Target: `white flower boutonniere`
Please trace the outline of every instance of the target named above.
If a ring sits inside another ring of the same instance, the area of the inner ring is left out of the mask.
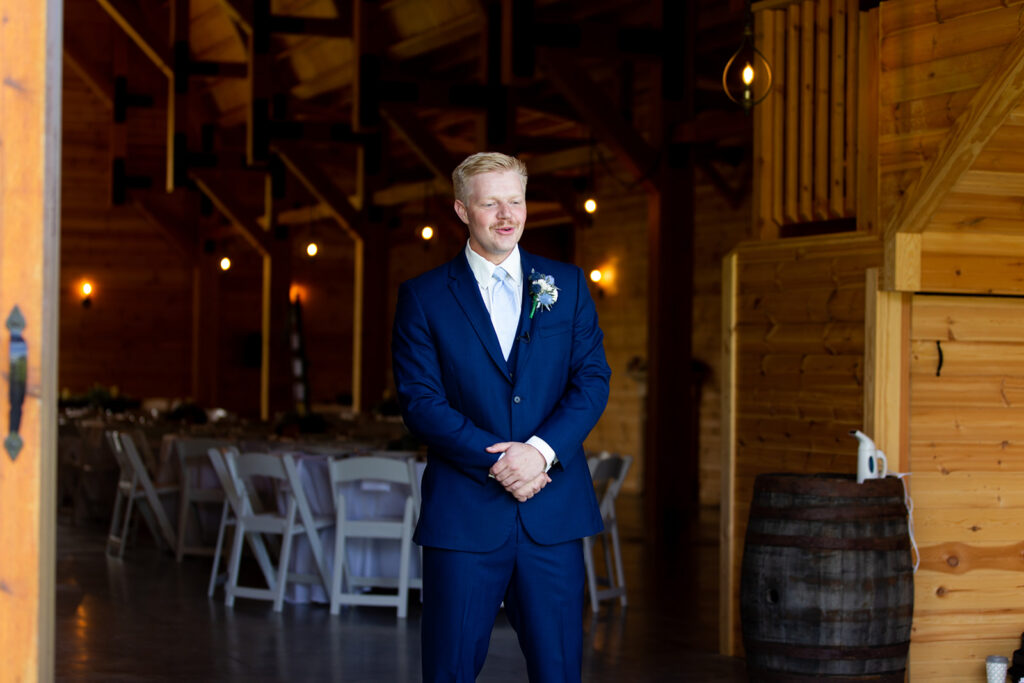
[[[530,288],[532,303],[530,314],[530,318],[532,319],[537,309],[550,310],[551,306],[557,301],[559,288],[555,286],[553,277],[549,275],[545,275],[531,270],[530,278],[531,284]]]

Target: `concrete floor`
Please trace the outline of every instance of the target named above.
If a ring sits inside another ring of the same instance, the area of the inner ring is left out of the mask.
[[[188,557],[180,564],[154,547],[141,531],[137,545],[129,545],[123,561],[106,559],[104,552],[106,530],[100,525],[60,523],[58,530],[56,676],[59,681],[304,681],[389,682],[420,681],[419,605],[414,598],[407,620],[398,620],[389,608],[351,607],[332,617],[325,605],[287,605],[276,615],[268,602],[239,599],[233,608],[225,608],[220,590],[212,601],[205,596],[210,560]],[[746,682],[743,660],[717,656],[718,524],[713,512],[701,523],[695,539],[679,549],[675,560],[655,560],[641,538],[641,498],[622,495],[619,504],[629,598],[628,608],[606,603],[596,615],[586,608],[583,680],[597,683],[627,681]],[[525,665],[512,629],[500,615],[493,633],[488,659],[479,681],[495,683],[527,681]]]

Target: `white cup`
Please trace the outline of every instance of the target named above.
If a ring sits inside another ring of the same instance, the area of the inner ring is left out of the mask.
[[[996,655],[989,655],[986,659],[986,671],[988,683],[1005,683],[1006,680],[1009,661],[1007,657]]]

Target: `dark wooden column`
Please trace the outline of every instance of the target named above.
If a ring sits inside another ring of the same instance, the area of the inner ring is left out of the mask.
[[[663,28],[666,36],[658,111],[661,119],[655,132],[660,136],[656,176],[658,191],[649,194],[648,383],[645,440],[645,488],[648,529],[658,529],[655,540],[665,548],[676,548],[689,531],[689,523],[697,516],[699,456],[696,446],[697,423],[692,364],[693,262],[694,209],[692,144],[686,143],[675,148],[668,145],[673,126],[693,119],[695,4],[663,0]]]
[[[353,408],[362,412],[368,411],[381,400],[385,392],[391,322],[386,316],[388,287],[389,255],[387,229],[380,209],[372,204],[374,192],[383,186],[386,136],[381,133],[380,94],[377,90],[382,61],[380,36],[374,30],[381,25],[379,4],[368,0],[354,0],[353,5],[353,32],[358,62],[354,87],[353,130],[368,134],[358,154],[358,193],[363,224],[362,237],[355,245],[355,276],[354,329],[355,333],[353,387]]]

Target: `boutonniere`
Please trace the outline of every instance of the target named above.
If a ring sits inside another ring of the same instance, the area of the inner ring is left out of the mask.
[[[553,277],[549,275],[545,275],[531,270],[530,279],[531,284],[530,288],[532,303],[530,314],[531,320],[538,307],[546,311],[557,301],[559,288],[555,286]]]

